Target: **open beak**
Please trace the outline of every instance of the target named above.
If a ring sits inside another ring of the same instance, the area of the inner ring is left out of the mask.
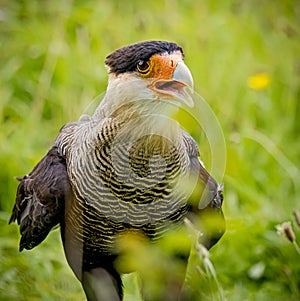
[[[155,82],[155,90],[160,93],[165,95],[165,96],[181,100],[190,107],[194,107],[194,103],[191,94],[193,94],[193,79],[189,68],[185,65],[183,61],[179,61],[173,73],[172,79],[169,80],[161,79]]]

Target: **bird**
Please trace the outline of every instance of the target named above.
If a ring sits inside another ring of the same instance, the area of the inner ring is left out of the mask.
[[[200,153],[197,143],[170,114],[180,105],[193,107],[193,76],[184,61],[183,49],[174,42],[152,40],[134,43],[117,49],[106,57],[105,64],[108,71],[108,82],[105,95],[95,111],[90,115],[82,115],[78,121],[67,123],[60,130],[52,147],[30,173],[20,178],[16,194],[16,200],[9,223],[17,221],[21,234],[19,250],[30,250],[44,241],[51,229],[59,225],[65,254],[68,264],[81,283],[88,301],[123,300],[122,272],[117,264],[122,258],[122,251],[118,247],[118,238],[127,233],[136,233],[152,245],[157,243],[169,234],[169,229],[182,229],[187,218],[196,227],[201,227],[203,245],[209,249],[221,238],[225,230],[225,219],[222,211],[223,189],[208,172],[200,159]],[[182,300],[186,300],[180,283],[178,292],[172,294],[172,289],[157,297],[144,295],[151,300],[175,300],[182,293]],[[186,264],[189,252],[181,256]],[[198,204],[205,203],[204,208]]]

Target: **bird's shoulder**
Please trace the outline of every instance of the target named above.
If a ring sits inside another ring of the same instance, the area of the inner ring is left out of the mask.
[[[105,119],[95,119],[89,115],[82,115],[78,121],[69,122],[62,126],[56,138],[55,143],[56,148],[57,147],[58,151],[63,157],[67,158],[70,153],[75,149],[80,150],[82,147],[84,151],[85,145],[90,145],[95,140],[100,129]]]
[[[181,131],[182,137],[182,139],[186,150],[190,158],[191,157],[198,158],[200,155],[199,148],[197,143],[193,137],[187,132],[183,130]]]

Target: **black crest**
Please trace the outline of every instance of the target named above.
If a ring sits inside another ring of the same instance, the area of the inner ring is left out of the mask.
[[[110,72],[117,74],[117,75],[126,72],[135,71],[137,63],[141,60],[146,61],[154,54],[169,53],[179,51],[183,54],[182,48],[176,44],[171,42],[161,41],[147,41],[129,45],[119,49],[107,56],[105,63],[110,69]]]

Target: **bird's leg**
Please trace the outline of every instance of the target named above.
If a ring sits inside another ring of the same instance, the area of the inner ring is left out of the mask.
[[[82,276],[82,285],[86,295],[88,301],[118,301],[122,300],[123,295],[122,288],[122,284],[120,276],[115,270],[110,271],[106,268],[98,267],[87,271],[83,271]]]
[[[186,269],[188,260],[188,256],[181,256],[173,255],[174,259],[169,265],[169,269],[163,264],[160,265],[163,266],[161,271],[156,267],[155,275],[152,275],[153,279],[147,275],[143,275],[143,271],[141,271],[141,281],[143,301],[147,301],[190,301],[191,299],[186,298],[187,294],[186,290],[184,290],[184,284],[186,273]]]

